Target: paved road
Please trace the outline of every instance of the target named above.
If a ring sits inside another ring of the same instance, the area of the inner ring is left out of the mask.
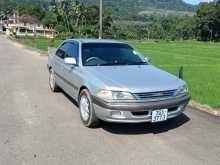
[[[48,80],[48,74],[46,68],[46,59],[41,57],[36,53],[26,50],[20,46],[11,42],[4,37],[0,36],[0,107],[0,165],[71,165],[76,164],[89,165],[122,164],[129,165],[154,164],[175,165],[179,164],[190,165],[200,165],[205,164],[209,165],[220,164],[220,119],[205,113],[196,110],[190,109],[183,115],[175,119],[170,120],[164,123],[154,124],[110,124],[104,123],[99,129],[90,129],[86,128],[81,124],[77,107],[73,103],[65,94],[61,93],[54,94],[50,92],[47,82]]]

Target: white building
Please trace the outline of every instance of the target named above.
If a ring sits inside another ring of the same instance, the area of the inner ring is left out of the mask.
[[[3,22],[4,21],[0,20],[0,33],[3,32]]]
[[[30,16],[17,16],[15,13],[13,16],[9,17],[9,19],[4,22],[6,29],[6,34],[8,35],[25,36],[40,36],[48,38],[54,38],[55,36],[55,30],[51,28],[46,28],[41,24],[39,20],[34,17]]]

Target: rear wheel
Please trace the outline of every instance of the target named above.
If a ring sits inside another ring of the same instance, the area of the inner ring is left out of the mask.
[[[99,119],[96,117],[91,96],[88,90],[86,89],[85,89],[80,93],[79,102],[80,116],[83,123],[86,127],[93,128],[98,126],[99,124]]]
[[[57,84],[56,85],[55,74],[53,70],[54,69],[50,69],[49,74],[49,85],[52,92],[58,92],[59,90],[59,88]]]

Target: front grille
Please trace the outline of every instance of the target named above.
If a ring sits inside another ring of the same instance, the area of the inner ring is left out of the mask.
[[[160,99],[174,96],[176,92],[176,90],[170,90],[166,91],[155,92],[141,93],[136,93],[134,94],[137,98],[141,100],[154,99]]]

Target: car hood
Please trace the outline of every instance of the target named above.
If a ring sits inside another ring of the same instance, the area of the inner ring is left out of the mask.
[[[87,67],[86,70],[89,75],[93,77],[94,76],[98,79],[105,84],[105,89],[113,90],[118,91],[128,91],[133,93],[161,91],[178,89],[180,86],[184,85],[184,82],[176,77],[170,74],[151,65],[142,65],[140,66],[101,66]]]

